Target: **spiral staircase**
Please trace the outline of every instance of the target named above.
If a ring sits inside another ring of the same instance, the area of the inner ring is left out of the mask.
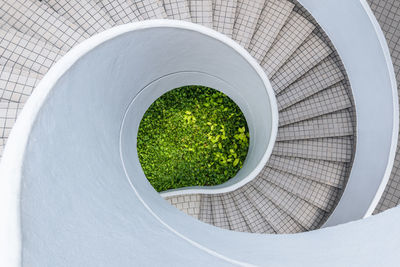
[[[288,0],[257,0],[253,1],[235,0],[102,0],[61,1],[51,0],[1,0],[0,5],[0,123],[0,156],[5,147],[7,140],[20,112],[41,80],[55,63],[74,47],[92,36],[118,25],[147,20],[180,20],[205,26],[231,38],[244,48],[260,65],[268,78],[275,93],[279,114],[279,129],[271,156],[257,176],[238,188],[217,190],[210,188],[184,188],[160,193],[169,203],[185,213],[205,223],[233,231],[268,234],[289,234],[309,231],[336,224],[328,220],[340,207],[339,203],[351,178],[353,166],[357,149],[364,143],[358,144],[357,127],[357,110],[347,67],[330,38],[330,28],[326,32],[309,10],[302,5],[302,1]],[[237,248],[227,244],[224,252],[207,246],[212,240],[211,231],[220,239],[219,229],[199,224],[210,235],[208,241],[193,241],[185,231],[180,232],[170,225],[176,214],[186,223],[194,223],[193,219],[179,212],[161,220],[157,212],[157,207],[152,207],[147,210],[167,229],[185,241],[182,245],[171,241],[178,251],[172,253],[173,247],[161,251],[167,265],[184,265],[192,251],[185,256],[179,253],[179,247],[184,252],[188,244],[202,251],[194,265],[251,264],[245,260],[233,260]],[[29,214],[22,218],[22,240],[28,244],[22,246],[22,259],[18,257],[17,262],[29,266],[93,266],[89,261],[98,254],[91,254],[84,256],[87,261],[71,260],[71,256],[79,258],[79,251],[65,252],[64,259],[41,261],[40,256],[45,258],[45,251],[54,254],[63,238],[74,240],[66,237],[71,229],[61,233],[49,228],[49,235],[57,235],[60,239],[52,244],[55,248],[36,251],[35,244],[29,235],[29,222],[36,223],[35,215]],[[132,253],[141,265],[158,265],[163,259],[155,259],[139,248],[151,246],[159,238],[161,243],[168,239],[168,232],[153,237],[143,236]],[[128,261],[100,256],[104,266],[126,266]],[[32,182],[24,171],[21,185],[24,193]],[[115,240],[102,237],[100,242],[108,243],[110,252]],[[248,237],[237,234],[231,241],[236,244]],[[262,249],[261,240],[266,235],[259,235],[253,239]],[[26,198],[21,194],[22,203],[32,199],[27,192]],[[113,232],[111,224],[102,229],[106,232]],[[200,261],[202,253],[214,256]],[[374,199],[382,194],[383,189],[381,184],[379,192],[374,194]],[[138,197],[144,207],[149,207],[144,198]],[[295,238],[308,239],[305,233]],[[353,220],[341,217],[342,223]],[[377,204],[375,199],[374,204],[368,203],[368,209]],[[89,232],[87,238],[97,241]],[[150,259],[145,264],[141,257]],[[69,217],[72,228],[74,218]],[[248,249],[242,248],[244,253],[250,253]],[[89,253],[103,253],[96,250]],[[44,190],[42,194],[52,194]],[[273,240],[279,242],[276,235]],[[365,212],[358,219],[369,213]]]

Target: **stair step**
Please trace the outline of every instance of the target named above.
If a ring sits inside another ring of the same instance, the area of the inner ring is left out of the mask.
[[[78,25],[90,35],[93,35],[97,33],[105,30],[112,27],[112,21],[110,17],[104,11],[100,9],[97,5],[85,0],[42,0],[42,3],[46,4],[60,15],[66,19]]]
[[[176,20],[191,21],[191,19],[188,0],[163,0],[163,2],[166,14],[167,14],[168,18]]]
[[[232,38],[233,28],[235,23],[237,6],[238,6],[238,0],[213,0],[213,6],[214,10],[213,17],[213,25],[215,30]]]
[[[347,174],[347,165],[346,163],[307,159],[291,157],[286,157],[280,156],[272,155],[268,161],[267,166],[271,168],[289,173],[298,176],[308,179],[312,180],[339,188],[343,188]]]
[[[293,123],[306,120],[323,115],[338,111],[349,108],[353,105],[352,104],[348,95],[346,89],[342,83],[339,83],[314,95],[302,101],[295,104],[284,110],[280,111],[279,116],[280,121],[279,122],[280,127]]]
[[[287,21],[278,35],[274,43],[271,48],[267,53],[264,59],[261,64],[268,76],[271,77],[279,70],[290,57],[306,39],[311,33],[315,27],[312,23],[297,13],[296,12],[292,12]]]
[[[211,28],[213,27],[213,5],[212,0],[189,0],[190,13],[193,24],[194,23],[198,24]]]
[[[0,29],[6,31],[11,30],[9,29],[13,29],[15,28],[11,28],[13,27],[1,18],[0,19]]]
[[[27,34],[43,41],[48,41],[60,49],[67,51],[79,42],[84,40],[90,36],[78,26],[68,21],[48,7],[46,10],[44,5],[40,6],[34,2],[23,0],[16,0],[11,4],[7,1],[0,2],[0,17],[20,32]]]
[[[230,227],[226,212],[220,195],[211,195],[212,211],[213,220],[213,224],[218,227],[230,230]]]
[[[0,18],[0,28],[3,32],[7,32],[9,31],[14,33],[21,38],[27,41],[27,42],[31,42],[31,41],[43,47],[51,47],[51,50],[56,52],[61,55],[65,54],[66,52],[58,48],[49,42],[47,41],[40,40],[30,35],[26,34],[23,33],[17,30],[13,27],[7,22]]]
[[[108,14],[113,21],[115,25],[119,25],[134,22],[143,20],[140,15],[138,11],[132,1],[122,0],[99,0],[98,4],[102,10]]]
[[[266,167],[265,167],[259,176],[268,181],[272,183],[306,201],[321,209],[329,212],[334,207],[335,201],[338,196],[338,189],[334,187],[324,184],[320,183],[287,173]]]
[[[222,201],[229,222],[230,228],[231,230],[243,232],[250,232],[250,229],[245,220],[239,209],[237,208],[233,198],[232,193],[228,193],[224,194],[220,194]]]
[[[312,230],[318,228],[326,215],[325,211],[316,207],[304,200],[267,181],[263,179],[255,179],[252,183],[255,188],[261,193],[268,198],[276,205],[303,227],[307,230]]]
[[[250,44],[250,42],[256,29],[257,24],[261,13],[265,5],[266,0],[254,0],[250,1],[246,0],[239,0],[237,9],[236,14],[236,18],[235,23],[233,29],[233,39],[237,41],[240,45],[246,49]]]
[[[333,85],[338,83],[344,79],[344,76],[332,58],[329,57],[308,72],[302,77],[298,80],[290,85],[282,92],[277,96],[277,101],[279,110],[283,110]]]
[[[353,141],[351,137],[337,137],[335,138],[325,138],[313,139],[301,140],[287,141],[277,142],[273,150],[273,155],[284,156],[299,157],[301,158],[323,160],[341,162],[350,162],[352,157]]]
[[[262,62],[282,28],[286,22],[294,6],[291,2],[284,0],[274,1],[276,0],[271,0],[266,3],[266,5],[261,14],[257,25],[255,33],[250,42],[249,49],[249,53],[260,63]]]
[[[210,195],[203,195],[201,196],[200,205],[199,220],[209,224],[213,224],[212,209],[211,199]]]
[[[329,137],[349,136],[354,134],[354,130],[351,113],[348,108],[337,112],[331,113],[324,115],[308,120],[302,121],[284,126],[278,129],[277,141],[297,140],[304,139],[309,139]]]
[[[246,191],[246,195],[251,203],[255,206],[265,219],[273,228],[276,233],[281,234],[285,234],[301,232],[307,230],[299,224],[281,209],[277,206],[265,196],[254,186],[250,186],[249,190]]]
[[[160,1],[162,0],[128,0],[131,1],[135,5],[140,15],[144,20],[157,19],[164,19],[168,18],[162,2]]]
[[[329,55],[332,51],[328,45],[315,34],[311,34],[308,38],[294,53],[289,59],[275,74],[271,79],[271,83],[274,90],[277,94],[284,90],[286,87],[295,81],[314,67]]]
[[[40,80],[41,76],[35,73],[25,72],[19,69],[15,68],[11,68],[0,66],[0,101],[4,100],[19,103],[25,103]]]
[[[45,74],[52,65],[60,58],[59,51],[55,52],[52,46],[38,40],[31,38],[28,40],[19,32],[13,29],[11,29],[7,32],[0,30],[0,34],[2,37],[0,41],[0,54],[2,55],[0,58],[0,64],[5,65],[12,68],[17,67],[20,69],[37,72],[39,74]]]
[[[276,233],[274,229],[268,223],[260,213],[254,206],[250,201],[247,196],[247,191],[250,187],[250,185],[246,185],[238,190],[234,191],[232,197],[233,197],[237,207],[243,215],[243,216],[247,223],[252,233],[267,233],[269,234]]]
[[[11,130],[14,125],[17,118],[24,105],[23,103],[17,103],[4,100],[0,100],[0,125],[3,125],[0,129],[0,138],[4,139],[5,140],[7,139]]]

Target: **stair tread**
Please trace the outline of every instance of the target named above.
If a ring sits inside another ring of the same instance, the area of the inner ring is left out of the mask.
[[[273,228],[276,233],[283,234],[293,233],[305,231],[306,229],[303,227],[281,209],[277,206],[265,196],[254,186],[250,186],[248,190],[246,190],[246,195],[251,203],[256,207],[265,219]]]
[[[165,9],[161,0],[128,0],[130,1],[135,5],[136,9],[144,20],[157,19],[164,19],[168,18]]]
[[[259,175],[261,179],[262,178],[276,185],[319,208],[329,212],[331,211],[335,203],[336,199],[338,195],[338,188],[328,185],[320,183],[291,174],[276,170],[268,167],[265,167]]]
[[[18,103],[9,101],[2,99],[0,101],[0,123],[2,126],[0,129],[0,158],[1,158],[4,148],[11,130],[14,125],[17,118],[24,105],[24,103]]]
[[[213,27],[213,4],[212,0],[189,0],[189,5],[191,17],[192,22],[198,24],[211,28]]]
[[[201,196],[200,205],[199,220],[209,224],[213,224],[212,212],[212,208],[211,199],[210,195],[203,195]]]
[[[12,67],[17,66],[18,68],[36,72],[40,74],[45,74],[48,70],[61,56],[58,51],[54,51],[52,46],[47,44],[42,41],[30,38],[30,40],[26,40],[21,33],[11,28],[8,32],[0,30],[0,34],[2,37],[0,40],[0,54],[2,55],[0,58],[0,64]]]
[[[116,26],[117,25],[124,24],[143,20],[135,6],[132,1],[122,0],[99,0],[98,4],[102,10],[108,14]]]
[[[255,33],[250,42],[249,49],[250,53],[260,64],[264,58],[271,47],[274,41],[282,28],[286,22],[294,6],[291,2],[284,0],[277,1],[273,0],[269,0],[266,4],[260,16],[259,20],[257,24]]]
[[[39,39],[28,34],[23,33],[17,30],[13,27],[7,24],[6,27],[1,27],[1,29],[0,29],[3,34],[4,38],[8,40],[12,40],[12,38],[10,39],[8,38],[16,36],[14,37],[19,38],[13,41],[14,42],[20,41],[21,42],[17,45],[24,45],[29,47],[26,48],[39,47],[44,48],[57,54],[60,56],[64,55],[66,52],[53,45],[53,44],[47,41]],[[9,36],[5,37],[6,33],[7,33],[11,34]]]
[[[279,112],[279,126],[281,127],[290,124],[309,119],[330,113],[331,113],[345,109],[350,108],[352,105],[350,98],[347,93],[346,89],[342,83],[339,83],[322,91],[318,93]]]
[[[40,80],[41,76],[34,73],[23,71],[19,69],[15,68],[9,68],[4,66],[0,66],[0,100],[4,100],[19,103],[25,103]]]
[[[212,210],[213,224],[214,225],[218,227],[226,229],[230,229],[230,227],[226,212],[220,195],[211,195]]]
[[[232,38],[233,29],[236,17],[236,12],[238,4],[238,0],[214,0],[213,5],[213,26],[215,30]]]
[[[277,142],[274,148],[272,154],[280,156],[287,156],[304,158],[309,159],[314,159],[331,161],[342,162],[350,162],[352,158],[353,142],[352,137],[334,137],[330,138],[323,138],[302,140],[286,141]]]
[[[246,220],[247,224],[253,233],[275,233],[275,230],[268,223],[255,207],[249,201],[246,195],[246,191],[251,186],[246,185],[238,190],[234,191],[232,196],[238,208],[241,212]]]
[[[220,195],[222,200],[229,223],[230,227],[231,230],[243,232],[250,232],[251,229],[250,229],[245,220],[239,209],[236,206],[235,202],[233,198],[232,193],[228,193],[226,194],[222,194]]]
[[[304,200],[267,181],[263,179],[256,179],[251,183],[257,190],[269,199],[277,206],[281,209],[303,227],[308,230],[316,229],[320,225],[326,214],[323,210],[316,207]]]
[[[277,94],[310,70],[328,56],[332,51],[328,45],[321,39],[315,34],[311,34],[307,39],[294,53],[288,60],[275,74],[271,79],[271,83],[274,90]]]
[[[347,165],[346,163],[318,160],[290,157],[272,155],[268,161],[267,166],[271,168],[275,169],[289,173],[308,179],[340,188],[343,188],[344,186],[347,173]]]
[[[54,10],[60,15],[66,19],[78,25],[90,35],[93,35],[97,33],[105,30],[112,27],[112,21],[110,17],[102,10],[95,4],[85,0],[44,0],[41,2],[46,4]]]
[[[274,43],[271,48],[267,53],[261,64],[265,71],[269,77],[273,77],[276,72],[290,57],[297,49],[306,39],[311,33],[315,27],[312,23],[297,13],[296,12],[292,12],[287,21],[279,33]]]
[[[13,29],[11,25],[6,21],[1,18],[0,19],[0,29],[4,30],[5,31],[9,31],[7,30]]]
[[[12,26],[19,31],[44,41],[48,41],[60,49],[67,51],[79,42],[84,40],[90,36],[78,26],[71,22],[65,19],[50,8],[45,9],[44,5],[39,6],[36,2],[21,0],[16,0],[11,4],[5,0],[0,3],[0,16]]]
[[[277,101],[279,110],[282,110],[291,106],[343,80],[344,76],[332,58],[329,57],[323,61],[315,67],[308,72],[302,77],[290,85],[282,92],[277,96]]]
[[[4,100],[0,100],[0,122],[2,126],[0,129],[0,138],[7,139],[12,128],[15,123],[16,120],[19,113],[22,109],[24,105],[24,103],[20,103],[12,102]]]
[[[261,13],[265,5],[266,0],[254,0],[250,1],[244,0],[239,0],[236,13],[236,18],[233,29],[233,39],[237,41],[242,47],[247,48],[249,45],[252,38],[258,22]]]
[[[308,139],[331,137],[348,136],[354,134],[354,128],[350,111],[347,109],[336,112],[327,114],[307,120],[283,126],[278,129],[277,141]]]
[[[188,21],[190,22],[191,20],[190,12],[189,7],[188,0],[163,0],[164,8],[167,15],[170,19]]]

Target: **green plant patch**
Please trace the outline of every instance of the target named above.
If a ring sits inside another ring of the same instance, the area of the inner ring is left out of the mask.
[[[139,159],[143,170],[148,180],[158,192],[178,188],[190,186],[209,186],[221,184],[235,176],[242,166],[248,152],[249,134],[245,118],[239,107],[226,95],[214,89],[201,86],[185,86],[168,92],[156,100],[145,113],[140,123],[137,140],[137,147]]]

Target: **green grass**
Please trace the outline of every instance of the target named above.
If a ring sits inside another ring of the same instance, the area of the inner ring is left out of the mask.
[[[238,106],[226,95],[216,90],[200,86],[186,86],[169,91],[154,102],[146,112],[140,124],[137,140],[137,147],[139,159],[143,170],[148,180],[158,192],[170,189],[192,186],[209,186],[221,184],[235,176],[242,166],[247,154],[249,141],[248,127],[244,116]]]

